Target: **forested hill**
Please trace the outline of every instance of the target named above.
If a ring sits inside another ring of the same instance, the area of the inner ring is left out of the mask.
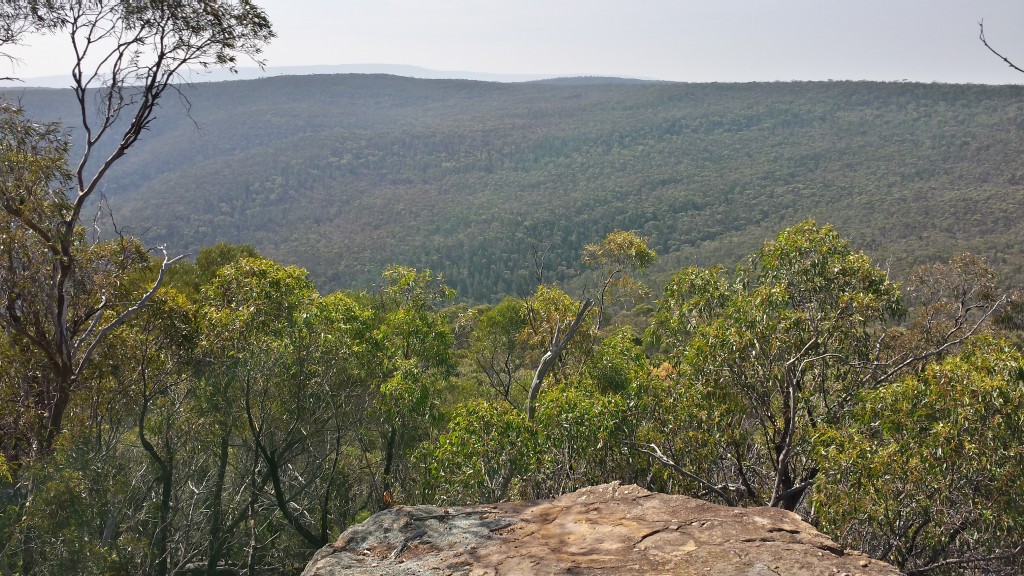
[[[648,237],[660,256],[657,274],[687,265],[733,261],[785,227],[809,217],[835,224],[842,234],[896,271],[973,250],[1020,281],[1024,254],[1024,87],[852,82],[723,84],[685,84],[593,79],[507,84],[452,80],[421,80],[379,75],[321,75],[205,84],[183,89],[192,106],[189,120],[175,101],[166,101],[153,128],[116,169],[105,190],[119,225],[178,252],[221,241],[253,243],[267,256],[308,268],[322,290],[370,286],[388,262],[442,271],[463,298],[493,302],[501,294],[526,293],[534,282],[536,254],[544,257],[545,281],[565,281],[577,274],[580,249],[615,229],[635,230]],[[70,117],[71,93],[49,89],[8,92],[39,118]]]

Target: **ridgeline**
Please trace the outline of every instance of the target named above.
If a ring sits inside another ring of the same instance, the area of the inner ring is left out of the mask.
[[[636,230],[660,253],[655,276],[663,277],[685,265],[734,262],[780,230],[806,218],[832,223],[858,247],[902,276],[913,265],[938,261],[969,250],[985,257],[1011,281],[1020,283],[1024,261],[1024,87],[860,82],[689,84],[586,78],[508,84],[457,80],[423,80],[381,75],[320,75],[202,84],[181,89],[193,112],[166,101],[144,142],[117,166],[104,190],[119,226],[176,252],[192,252],[220,241],[252,243],[269,258],[306,267],[322,290],[364,288],[379,281],[379,272],[391,262],[440,271],[466,301],[495,302],[503,295],[529,294],[542,264],[545,281],[585,283],[578,271],[581,249],[615,229]],[[38,119],[63,119],[74,126],[70,91],[24,89],[6,91]]]

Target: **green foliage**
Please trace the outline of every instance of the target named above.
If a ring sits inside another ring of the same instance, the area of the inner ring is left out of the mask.
[[[5,216],[9,218],[29,218],[36,221],[47,222],[66,213],[71,207],[64,193],[70,182],[72,175],[67,163],[70,145],[65,132],[58,123],[42,124],[29,121],[22,109],[3,102],[0,106],[0,153],[6,177],[0,190],[0,198]],[[51,202],[50,192],[56,193]]]
[[[103,541],[103,527],[110,513],[109,504],[123,494],[125,484],[118,474],[126,471],[119,468],[117,460],[108,459],[96,466],[87,466],[84,459],[95,454],[76,454],[75,446],[59,446],[53,460],[35,471],[37,484],[32,502],[25,508],[22,523],[33,528],[33,539],[22,540],[31,546],[35,574],[57,575],[70,573],[96,575],[125,572],[138,567],[119,554],[120,550]],[[116,544],[130,545],[131,537]]]
[[[536,423],[540,431],[543,453],[540,469],[530,479],[535,497],[552,497],[584,487],[608,481],[609,477],[621,472],[616,462],[623,449],[623,420],[626,402],[616,394],[605,394],[574,381],[545,388],[538,401],[539,406]]]
[[[452,415],[445,433],[438,438],[436,445],[428,454],[430,477],[436,501],[440,503],[483,502],[494,502],[504,498],[514,477],[526,476],[535,470],[540,450],[540,441],[536,428],[527,421],[523,413],[513,409],[503,402],[476,401],[459,406]]]
[[[590,265],[609,265],[617,271],[628,267],[637,270],[643,270],[649,266],[655,261],[656,253],[647,246],[648,239],[641,237],[634,232],[615,230],[607,235],[600,244],[588,244],[583,250],[583,263]]]
[[[556,334],[560,334],[573,320],[580,309],[580,303],[571,298],[563,289],[548,285],[540,285],[531,296],[525,299],[526,325],[519,336],[519,340],[529,351],[528,360],[534,365],[548,349]],[[570,343],[562,355],[558,370],[553,372],[555,379],[564,378],[579,371],[593,342],[593,317],[591,313],[584,321],[576,336]]]
[[[850,249],[831,227],[819,227],[809,220],[785,231],[751,258],[751,267],[739,270],[735,281],[724,280],[721,270],[686,269],[675,276],[659,305],[651,337],[667,350],[670,361],[680,371],[679,386],[684,397],[695,394],[697,403],[681,415],[685,420],[701,414],[711,418],[686,423],[708,433],[702,442],[718,445],[718,457],[728,465],[731,481],[742,486],[747,499],[794,508],[818,472],[818,464],[810,451],[810,440],[818,424],[842,422],[851,399],[865,383],[861,367],[881,360],[874,345],[888,321],[902,312],[899,290],[867,257]]]
[[[983,572],[1019,569],[1019,557],[986,562],[985,557],[1008,554],[1024,539],[1024,507],[1019,496],[1024,489],[1024,356],[997,340],[985,339],[919,373],[877,389],[865,390],[846,426],[823,429],[816,440],[824,475],[813,500],[823,527],[844,542],[912,573],[952,559],[978,559],[960,566],[952,564],[936,573],[960,573],[963,569]]]
[[[454,370],[454,361],[451,356],[452,336],[445,320],[437,311],[437,306],[454,298],[455,292],[445,285],[442,277],[436,276],[429,270],[418,271],[408,267],[390,266],[383,273],[384,283],[380,291],[379,307],[382,318],[380,337],[392,346],[390,353],[395,359],[420,362],[423,368],[435,368],[446,374]]]
[[[555,335],[563,331],[579,310],[579,304],[559,289],[542,285],[528,300],[508,299],[481,314],[471,338],[475,363],[490,381],[489,389],[497,391],[497,400],[464,402],[455,411],[439,440],[441,449],[429,453],[438,463],[433,469],[434,485],[441,474],[450,478],[456,469],[464,471],[457,482],[463,496],[474,492],[489,501],[516,496],[537,498],[554,496],[585,485],[614,478],[635,482],[639,467],[649,474],[649,468],[634,461],[625,449],[624,441],[633,437],[642,418],[635,397],[631,397],[633,377],[643,377],[648,369],[644,352],[629,329],[619,329],[594,350],[589,320],[583,334],[564,351],[553,383],[543,388],[536,404],[540,407],[533,424],[525,416],[525,384],[530,381],[532,363],[524,362],[524,358],[537,363]],[[505,439],[502,434],[520,434],[511,424],[526,425],[537,443],[529,444],[532,464],[525,468],[516,435]],[[467,424],[468,417],[476,417],[483,411],[482,424]],[[479,453],[481,447],[494,451],[485,456]],[[517,382],[524,383],[521,389],[511,387]],[[493,392],[484,392],[485,397],[494,398]]]
[[[645,377],[649,371],[646,354],[637,337],[631,329],[623,327],[616,330],[603,339],[595,348],[592,356],[588,359],[585,370],[587,379],[593,382],[600,392],[620,394],[626,392],[633,383]]]
[[[372,432],[375,449],[379,458],[373,481],[376,494],[388,494],[390,499],[416,498],[421,471],[413,461],[416,446],[430,437],[440,422],[441,414],[439,406],[444,386],[455,373],[456,363],[452,350],[454,339],[446,317],[436,308],[454,297],[454,292],[429,270],[418,271],[408,267],[390,266],[383,273],[384,281],[372,304],[375,326],[374,339],[381,344],[378,354],[371,361],[378,371],[373,384],[379,397],[367,410],[369,423],[366,432]],[[391,505],[379,497],[374,506]]]
[[[470,337],[471,345],[469,352],[475,368],[482,373],[491,389],[508,401],[517,405],[525,401],[528,384],[523,376],[522,372],[526,365],[528,349],[520,339],[527,327],[527,305],[521,300],[508,297],[497,305],[487,310],[480,315]]]
[[[197,295],[200,289],[211,282],[220,269],[243,258],[260,258],[258,251],[250,245],[245,244],[239,245],[222,243],[213,246],[201,248],[194,262],[180,261],[173,266],[168,272],[166,286],[187,294],[191,296]]]
[[[598,269],[600,285],[597,326],[600,330],[606,310],[612,303],[613,298],[630,297],[640,301],[648,295],[645,287],[634,279],[629,273],[643,270],[653,264],[657,254],[647,246],[648,240],[634,233],[617,230],[608,234],[600,244],[590,244],[584,248],[582,259],[583,264]]]
[[[204,333],[200,349],[208,362],[203,377],[210,380],[213,406],[223,406],[221,430],[240,425],[247,429],[252,453],[268,470],[279,512],[309,546],[326,540],[327,520],[339,512],[330,498],[342,474],[338,467],[342,438],[353,432],[348,426],[360,423],[376,393],[363,381],[383,377],[372,367],[379,362],[382,346],[376,339],[374,313],[341,293],[321,299],[303,270],[281,266],[267,260],[244,258],[224,268],[203,292],[200,321]],[[303,509],[320,511],[313,521],[289,515],[295,500],[303,502]],[[394,395],[385,394],[376,404],[385,406]]]
[[[243,258],[220,272],[202,294],[205,315],[202,321],[206,335],[204,346],[213,349],[226,345],[242,348],[248,345],[271,344],[266,339],[267,335],[286,339],[289,325],[297,320],[318,295],[312,283],[307,279],[305,271],[294,267],[284,267],[265,259]]]
[[[806,315],[821,314],[821,309],[839,312],[855,322],[863,323],[875,318],[896,318],[901,311],[898,286],[890,282],[886,273],[873,265],[865,254],[852,252],[848,241],[841,238],[831,226],[819,227],[809,219],[778,234],[776,240],[768,243],[752,258],[758,286],[780,289],[785,304]]]

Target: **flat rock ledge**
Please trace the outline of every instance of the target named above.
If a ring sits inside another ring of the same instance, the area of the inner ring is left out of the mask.
[[[791,512],[770,508],[728,508],[688,497],[652,493],[634,485],[613,483],[581,489],[553,500],[444,508],[429,506],[398,507],[379,513],[344,532],[336,543],[319,550],[304,571],[302,576],[419,575],[616,575],[841,576],[898,575],[895,568],[856,552],[846,551]]]

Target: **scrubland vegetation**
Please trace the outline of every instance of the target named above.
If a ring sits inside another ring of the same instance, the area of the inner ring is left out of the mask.
[[[807,221],[783,231],[736,270],[685,268],[660,290],[653,310],[643,298],[637,270],[654,256],[636,234],[620,233],[587,251],[617,258],[602,305],[579,317],[583,303],[554,285],[539,285],[530,296],[474,307],[452,303],[453,291],[433,272],[389,266],[375,291],[318,293],[304,271],[262,258],[249,246],[218,245],[170,268],[164,287],[134,319],[112,334],[75,388],[68,412],[47,451],[45,410],[19,399],[26,384],[53,381],[52,368],[31,341],[9,333],[3,351],[5,563],[12,571],[29,560],[36,573],[154,573],[225,568],[291,574],[349,524],[390,505],[429,502],[448,505],[550,496],[614,479],[733,505],[776,505],[799,512],[840,541],[917,573],[1017,570],[1024,517],[1019,498],[1024,471],[1024,359],[1020,351],[1020,304],[1000,290],[989,265],[967,254],[917,272],[900,285],[830,228]],[[121,271],[112,295],[125,302],[149,286],[158,264],[139,259],[133,270]],[[531,418],[530,388],[550,344],[578,317],[582,323],[539,386]],[[91,290],[80,295],[82,307],[103,294]]]

